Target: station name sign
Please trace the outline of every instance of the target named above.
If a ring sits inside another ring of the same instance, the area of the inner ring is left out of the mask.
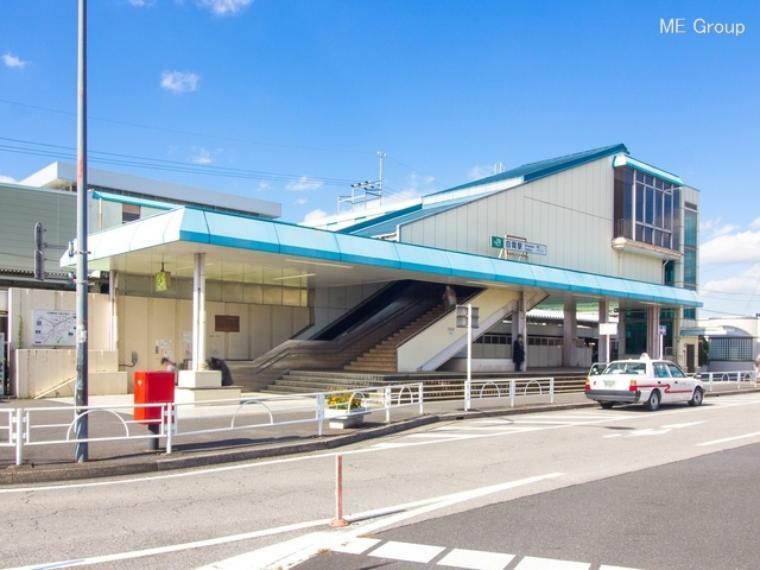
[[[491,247],[517,253],[543,255],[547,255],[547,247],[545,244],[541,244],[510,237],[497,236],[491,235]]]

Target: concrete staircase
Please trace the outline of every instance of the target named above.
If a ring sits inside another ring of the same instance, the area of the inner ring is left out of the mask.
[[[406,340],[417,333],[442,316],[447,311],[443,305],[439,304],[429,310],[349,363],[344,367],[344,371],[360,373],[393,373],[397,371],[397,348]]]
[[[280,394],[291,394],[321,392],[344,390],[373,386],[379,386],[385,384],[384,377],[371,374],[348,373],[339,371],[334,372],[328,371],[291,371],[284,375],[273,383],[266,387],[263,391]]]

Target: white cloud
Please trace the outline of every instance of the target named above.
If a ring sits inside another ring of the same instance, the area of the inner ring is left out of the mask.
[[[303,222],[306,223],[310,223],[315,222],[327,216],[327,213],[323,210],[319,209],[315,209],[307,213],[304,217]]]
[[[747,230],[745,231],[718,236],[701,245],[699,251],[701,263],[705,265],[739,263],[760,263],[760,231]]]
[[[130,5],[140,8],[144,7],[148,7],[152,6],[155,2],[155,0],[128,0]]]
[[[214,14],[223,16],[226,15],[233,15],[237,13],[251,5],[253,0],[198,0],[197,5],[202,8],[208,9]]]
[[[19,57],[7,51],[2,57],[3,62],[6,67],[18,69],[22,69],[26,66],[28,62],[23,60]]]
[[[304,205],[308,203],[309,202],[308,198],[302,197],[299,198],[295,200],[295,202],[296,205]]]
[[[751,221],[750,228],[753,229],[760,230],[760,217],[757,217],[752,223]]]
[[[261,191],[265,191],[271,188],[271,184],[267,181],[261,180],[263,181],[259,181],[258,186],[258,190]]]
[[[717,218],[700,221],[700,232],[709,234],[708,239],[733,232],[739,228],[733,224],[724,224],[721,217]]]
[[[312,191],[317,190],[322,187],[324,183],[320,181],[312,179],[306,176],[301,176],[298,180],[290,182],[286,185],[286,189],[290,191],[300,192],[303,191]]]
[[[16,183],[17,181],[13,177],[2,175],[0,175],[0,183]]]
[[[703,287],[709,298],[709,293],[728,293],[749,295],[755,290],[760,296],[760,291],[757,284],[760,283],[760,263],[756,263],[738,274],[727,278],[708,281]]]
[[[193,92],[198,89],[200,78],[198,74],[192,72],[170,71],[164,71],[161,76],[161,87],[173,93],[180,93]]]
[[[192,162],[199,165],[208,165],[216,162],[211,152],[206,149],[201,147],[201,148],[196,149],[191,159]]]
[[[493,174],[493,167],[491,166],[476,165],[469,169],[466,177],[470,180],[476,180],[484,178],[489,176]]]

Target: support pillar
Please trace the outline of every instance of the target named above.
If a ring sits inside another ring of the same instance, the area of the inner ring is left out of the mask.
[[[110,270],[109,275],[109,304],[110,318],[109,341],[110,350],[118,352],[119,348],[118,309],[118,301],[117,297],[118,291],[118,282],[119,276],[117,270]]]
[[[563,333],[562,365],[565,367],[577,367],[578,363],[576,346],[577,330],[577,319],[576,315],[577,307],[575,298],[570,298],[565,300],[564,306]]]
[[[512,334],[513,347],[518,335],[522,335],[524,347],[524,360],[522,365],[525,372],[528,368],[528,348],[527,325],[527,313],[525,303],[525,296],[524,292],[520,292],[519,297],[516,303],[516,307],[512,314],[511,320]]]
[[[598,354],[597,361],[605,363],[610,362],[610,336],[598,334]],[[601,299],[598,303],[598,320],[599,324],[607,324],[609,321],[609,300],[605,299]]]
[[[626,327],[625,310],[619,306],[618,309],[618,330],[617,334],[618,348],[618,359],[623,359],[626,354]]]
[[[660,321],[660,307],[656,305],[648,305],[646,309],[647,327],[647,342],[646,344],[647,352],[651,358],[656,359],[662,358],[660,347],[659,329]]]
[[[192,336],[192,370],[196,372],[205,369],[206,355],[206,320],[205,297],[205,253],[195,253],[194,258],[193,303]]]

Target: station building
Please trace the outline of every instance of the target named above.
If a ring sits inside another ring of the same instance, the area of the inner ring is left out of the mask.
[[[204,366],[211,356],[230,361],[235,382],[245,390],[288,388],[282,378],[298,370],[329,372],[327,379],[343,374],[365,375],[374,379],[461,371],[467,332],[457,326],[453,309],[445,304],[444,287],[452,287],[459,302],[479,307],[479,327],[474,334],[474,370],[495,373],[512,373],[511,344],[518,334],[526,338],[527,371],[586,368],[591,362],[644,353],[673,359],[692,371],[697,365],[696,307],[699,192],[672,173],[635,158],[620,144],[535,162],[404,203],[370,206],[301,225],[280,222],[277,204],[163,187],[153,181],[103,172],[104,181],[92,176],[90,265],[94,278],[89,346],[103,362],[103,385],[128,387],[127,372],[133,368],[156,368],[164,355],[184,364],[179,383],[190,391],[218,387],[219,379]],[[40,362],[59,357],[52,346],[35,346],[35,327],[18,326],[24,319],[33,320],[39,291],[10,286],[6,299],[14,393],[21,396],[66,383],[67,378],[40,377]],[[25,192],[66,191],[73,177],[58,164],[27,179]],[[64,252],[59,272],[73,271],[73,260]]]

